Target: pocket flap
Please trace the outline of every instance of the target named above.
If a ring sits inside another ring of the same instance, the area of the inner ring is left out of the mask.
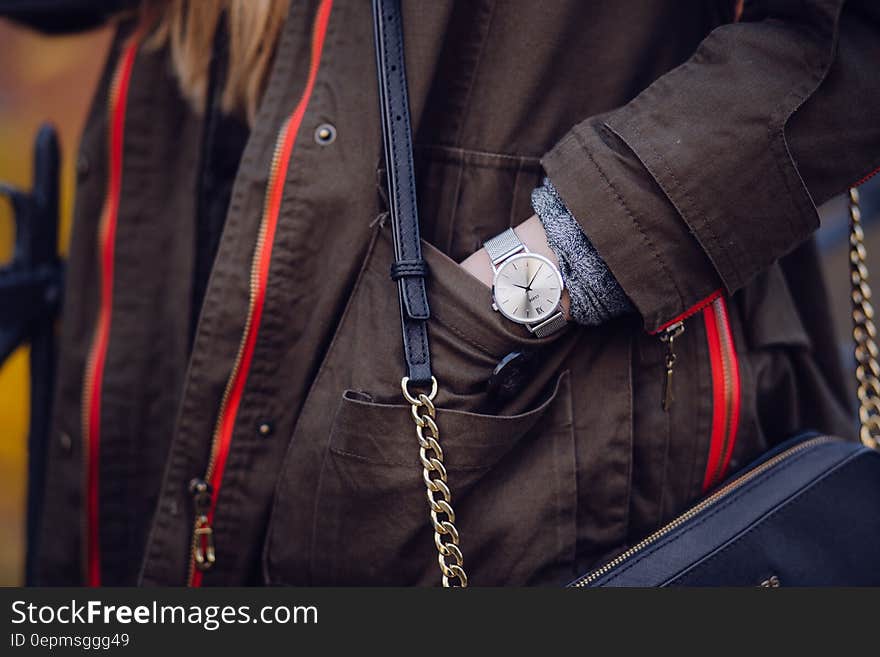
[[[380,464],[420,467],[418,444],[410,406],[403,404],[382,404],[363,400],[363,394],[348,389],[343,394],[336,412],[331,433],[330,449],[337,454]],[[559,395],[568,391],[568,371],[560,375],[550,396],[537,407],[525,413],[514,415],[487,415],[456,410],[437,409],[436,421],[441,433],[441,444],[447,469],[476,469],[490,467],[536,426]]]

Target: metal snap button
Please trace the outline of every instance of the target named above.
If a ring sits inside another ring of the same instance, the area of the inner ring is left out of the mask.
[[[90,159],[84,154],[80,154],[77,160],[76,167],[77,178],[81,181],[87,178],[91,169]]]
[[[61,449],[64,454],[69,454],[72,449],[72,439],[69,433],[65,432],[61,432],[58,439],[59,443]]]
[[[336,128],[332,124],[326,123],[318,126],[315,132],[315,140],[319,145],[323,145],[325,146],[331,144],[335,141],[337,134]]]
[[[268,421],[265,421],[258,424],[258,432],[261,437],[269,437],[273,432],[274,427],[272,423]]]

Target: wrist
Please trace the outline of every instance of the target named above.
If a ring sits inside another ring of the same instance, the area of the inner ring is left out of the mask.
[[[514,230],[519,238],[529,251],[547,258],[559,270],[559,263],[555,253],[549,244],[542,223],[536,214],[532,217],[516,226]],[[461,266],[491,289],[494,281],[494,270],[488,254],[482,247],[461,262]],[[563,287],[560,303],[560,307],[566,319],[570,319],[570,298],[567,290]]]
[[[517,235],[529,251],[547,258],[560,271],[560,264],[554,251],[550,246],[542,222],[536,214],[514,228]],[[567,289],[563,286],[560,302],[560,308],[563,312],[566,320],[570,320],[570,297]]]

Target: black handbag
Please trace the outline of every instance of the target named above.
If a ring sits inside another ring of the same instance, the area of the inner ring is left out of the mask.
[[[880,585],[875,545],[880,535],[880,454],[876,450],[831,436],[807,435],[780,445],[683,514],[597,570],[575,580],[570,587],[625,586],[833,586]]]
[[[628,586],[835,586],[880,585],[880,568],[875,547],[880,539],[880,457],[877,439],[880,422],[880,371],[873,319],[858,191],[854,188],[849,191],[851,296],[861,443],[809,433],[784,442],[741,471],[687,511],[601,567],[569,584],[575,587]]]
[[[570,583],[570,587],[702,585],[764,586],[797,585],[880,585],[880,564],[874,552],[880,541],[880,460],[877,439],[880,432],[880,375],[864,243],[857,189],[850,190],[850,253],[856,366],[862,444],[810,433],[782,444],[733,477],[686,512],[596,570]],[[421,256],[410,124],[399,0],[373,0],[374,22],[389,205],[395,256],[390,278],[397,280],[407,374],[401,382],[403,396],[410,405],[418,441],[432,527],[444,586],[468,586],[443,455],[433,401],[439,384],[432,374],[427,329],[429,310],[425,281],[427,270]]]

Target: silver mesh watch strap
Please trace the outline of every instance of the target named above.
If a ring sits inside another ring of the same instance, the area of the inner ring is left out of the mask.
[[[496,236],[488,240],[484,243],[484,247],[489,255],[493,268],[508,257],[516,253],[527,250],[522,242],[516,234],[512,227],[508,229]]]
[[[534,335],[540,338],[548,336],[565,327],[567,322],[562,311],[560,311],[537,325],[532,325],[528,327]]]
[[[493,269],[497,269],[498,265],[509,257],[521,252],[528,252],[528,250],[512,228],[509,228],[498,235],[486,241],[484,247],[491,261]],[[526,324],[527,328],[537,337],[546,337],[565,327],[567,323],[563,314],[560,310],[548,319],[536,324]]]

